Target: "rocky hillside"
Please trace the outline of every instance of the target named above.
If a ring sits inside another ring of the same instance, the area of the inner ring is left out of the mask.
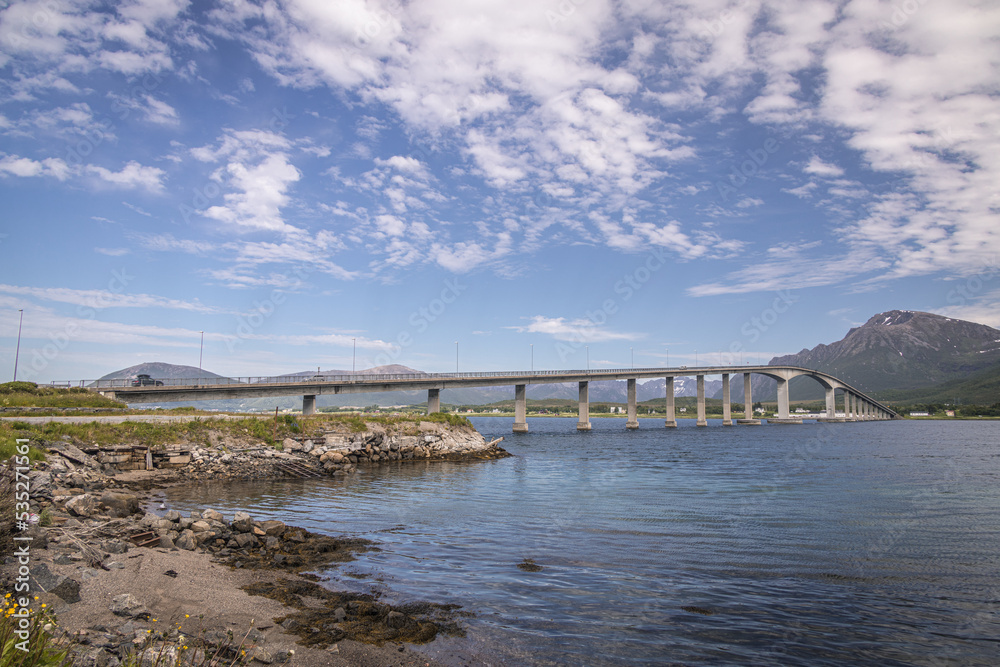
[[[877,393],[885,390],[908,391],[961,380],[1000,366],[1000,330],[980,324],[917,311],[894,310],[877,314],[860,327],[852,328],[844,338],[828,345],[821,344],[811,349],[804,349],[796,354],[772,358],[769,365],[795,365],[825,371],[864,391]],[[823,396],[818,384],[808,379],[797,379],[791,385],[793,400],[818,398]],[[775,383],[762,377],[754,381],[754,399],[775,396]]]

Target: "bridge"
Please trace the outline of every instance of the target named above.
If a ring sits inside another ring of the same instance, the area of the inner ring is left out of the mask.
[[[627,380],[627,429],[638,428],[636,393],[637,379],[665,378],[666,427],[676,427],[674,380],[678,377],[695,377],[697,386],[697,426],[706,426],[705,375],[722,375],[723,425],[761,423],[744,410],[744,419],[733,420],[731,406],[731,376],[743,374],[744,406],[752,406],[751,376],[758,373],[777,381],[778,416],[768,423],[802,423],[789,413],[789,380],[799,376],[811,377],[825,389],[826,417],[820,420],[833,422],[879,420],[901,418],[893,410],[857,389],[827,373],[794,366],[747,365],[597,370],[535,371],[353,375],[274,376],[190,379],[161,379],[162,385],[132,386],[132,379],[81,381],[80,385],[112,398],[130,403],[153,403],[183,401],[233,399],[270,396],[303,396],[303,415],[315,414],[316,396],[411,390],[427,390],[427,413],[440,412],[440,391],[451,388],[513,385],[515,404],[514,432],[527,432],[526,411],[526,387],[531,384],[578,383],[579,395],[578,430],[590,430],[589,405],[589,382]],[[838,403],[843,406],[843,417],[836,416]]]

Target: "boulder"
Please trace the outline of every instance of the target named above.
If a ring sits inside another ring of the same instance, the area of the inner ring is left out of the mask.
[[[69,513],[75,516],[84,517],[90,517],[96,514],[99,509],[99,500],[90,494],[85,493],[81,495],[75,496],[66,503],[66,508]]]
[[[129,593],[125,593],[114,597],[109,608],[110,611],[116,615],[132,618],[137,618],[144,619],[149,618],[150,612],[136,597]]]
[[[169,510],[164,514],[163,518],[170,521],[175,522],[179,521],[183,518],[180,512],[175,510]]]
[[[80,589],[81,585],[79,581],[68,577],[63,577],[56,586],[50,589],[49,592],[59,597],[66,602],[72,604],[80,601]]]
[[[264,532],[268,536],[281,537],[286,528],[285,524],[283,522],[275,520],[268,520],[260,523],[260,527]]]
[[[180,535],[175,542],[176,547],[185,550],[192,551],[196,548],[197,544],[195,540],[193,531],[189,530],[184,530]]]
[[[248,514],[244,512],[237,512],[234,516],[231,526],[234,531],[243,533],[250,532],[254,526],[253,518]]]
[[[189,529],[196,533],[202,533],[211,530],[210,524],[206,521],[202,520],[197,521],[193,522]]]
[[[121,518],[126,517],[139,512],[139,501],[137,496],[133,494],[108,491],[101,496],[100,503],[101,508],[105,510],[113,516]]]
[[[282,443],[283,450],[288,452],[299,451],[302,449],[302,445],[296,441],[290,438],[286,438]]]
[[[235,540],[239,548],[248,548],[246,547],[257,545],[257,539],[252,533],[240,533],[235,536]]]
[[[224,516],[219,512],[211,509],[207,509],[202,512],[202,519],[210,521],[215,521],[220,523],[224,523]]]

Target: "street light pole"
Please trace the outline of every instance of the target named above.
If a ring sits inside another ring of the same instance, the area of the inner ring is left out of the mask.
[[[13,381],[16,381],[17,369],[19,353],[19,346],[20,342],[22,325],[23,321],[23,309],[19,309],[19,322],[17,342],[16,350],[15,355],[15,360],[13,376]]]
[[[531,372],[533,372],[533,344],[530,344],[531,360],[531,364],[530,369],[531,367]]]
[[[459,358],[458,341],[455,341],[456,351],[456,375],[459,371]]]
[[[589,344],[588,346],[584,346],[586,347],[587,365],[587,370],[589,373],[590,368],[589,359]]]
[[[631,360],[631,368],[634,369],[634,348],[630,346]]]
[[[354,375],[356,371],[356,338],[352,338],[353,344],[352,370],[352,375]]]
[[[199,371],[202,372],[203,356],[203,351],[204,331],[200,331],[201,337],[200,347],[199,360]]]

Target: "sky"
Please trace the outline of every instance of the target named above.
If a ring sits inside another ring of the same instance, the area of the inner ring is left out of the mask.
[[[0,4],[0,374],[41,382],[91,379],[140,362],[163,361],[238,376],[400,364],[428,372],[605,368],[755,362],[837,340],[879,312],[896,309],[929,311],[1000,327],[1000,4],[957,0],[720,2],[564,0],[297,0],[139,1],[33,0]]]

